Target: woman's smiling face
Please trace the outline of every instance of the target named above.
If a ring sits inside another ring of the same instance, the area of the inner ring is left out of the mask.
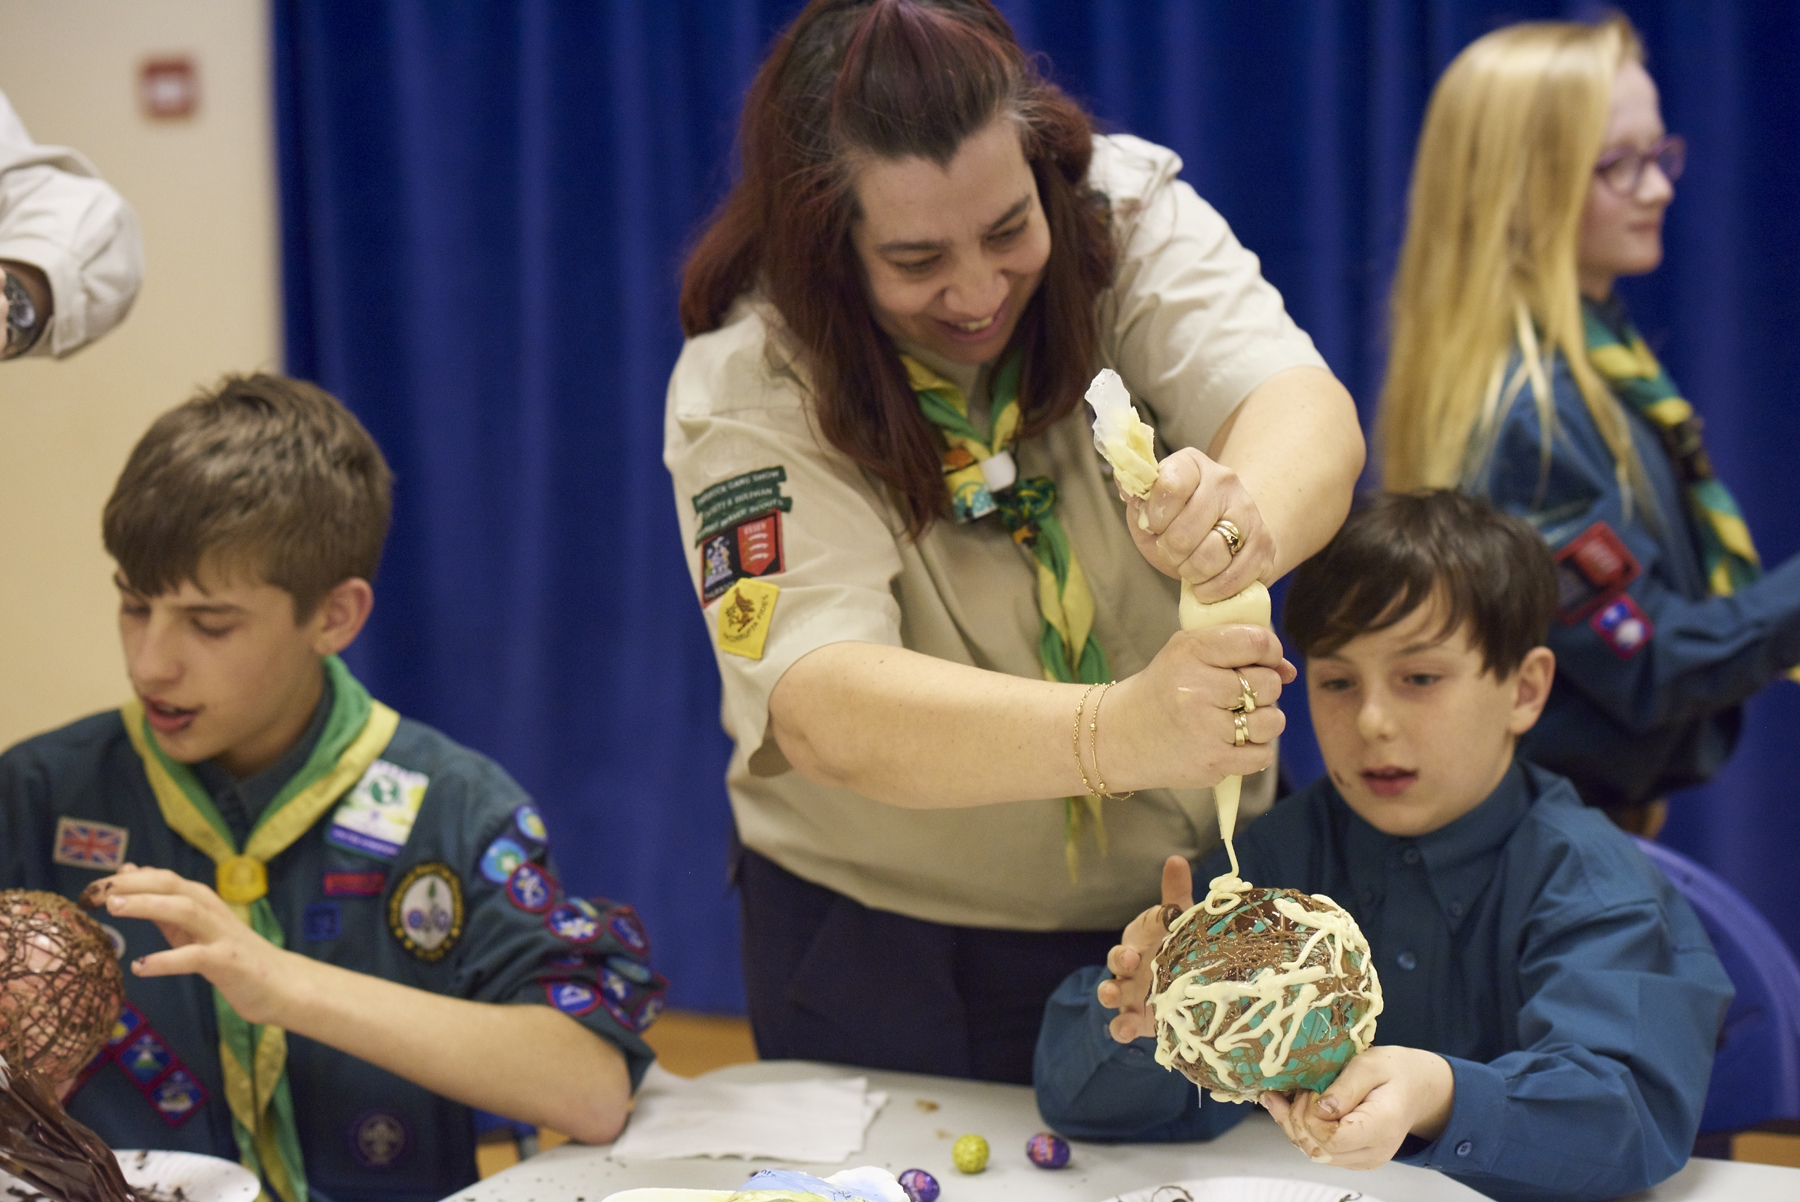
[[[1052,244],[1033,175],[1012,120],[1002,114],[967,138],[945,168],[925,158],[871,159],[858,173],[854,188],[859,213],[851,234],[865,277],[868,299],[878,324],[890,336],[924,348],[955,364],[977,365],[991,362],[1002,352],[1043,275]]]

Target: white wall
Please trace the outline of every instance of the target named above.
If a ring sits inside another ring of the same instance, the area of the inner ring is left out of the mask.
[[[99,535],[100,510],[131,446],[152,418],[225,372],[280,366],[277,230],[266,0],[0,0],[0,84],[37,142],[77,146],[132,203],[144,228],[146,279],[130,317],[114,333],[69,359],[0,363],[0,746],[125,699],[127,691],[114,622],[115,597]],[[135,86],[141,59],[179,52],[195,58],[201,90],[200,110],[190,121],[152,122],[139,115]]]

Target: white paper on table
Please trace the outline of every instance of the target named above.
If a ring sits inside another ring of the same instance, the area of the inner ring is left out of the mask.
[[[746,1084],[683,1079],[653,1064],[640,1087],[625,1131],[611,1147],[610,1156],[620,1160],[654,1160],[699,1157],[785,1160],[804,1163],[839,1163],[863,1148],[867,1127],[888,1099],[885,1092],[868,1090],[866,1077],[815,1079],[774,1083]]]

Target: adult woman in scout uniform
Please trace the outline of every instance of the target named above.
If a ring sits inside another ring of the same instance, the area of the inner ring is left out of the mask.
[[[1612,286],[1618,277],[1652,271],[1661,260],[1661,223],[1684,162],[1684,144],[1666,133],[1637,34],[1623,17],[1596,24],[1530,23],[1497,30],[1465,48],[1436,85],[1416,157],[1410,218],[1393,297],[1393,342],[1382,403],[1383,480],[1392,489],[1457,486],[1479,492],[1535,522],[1556,551],[1562,600],[1550,639],[1560,669],[1544,718],[1521,743],[1522,754],[1572,779],[1590,804],[1604,806],[1625,827],[1651,834],[1661,824],[1666,792],[1711,778],[1736,744],[1743,700],[1800,661],[1800,559],[1762,573],[1746,524],[1703,451],[1700,419],[1637,334]]]
[[[1143,890],[1171,851],[1198,858],[1219,844],[1209,786],[1268,766],[1283,719],[1271,706],[1292,674],[1270,632],[1239,626],[1201,635],[1176,633],[1177,576],[1197,581],[1207,602],[1277,577],[1325,542],[1345,514],[1364,450],[1351,402],[1220,216],[1180,182],[1173,153],[1129,136],[1095,137],[1087,116],[1038,75],[986,0],[822,0],[807,6],[764,65],[746,101],[742,179],[700,240],[686,270],[682,314],[690,339],[670,381],[665,455],[724,682],[723,719],[737,746],[727,774],[738,829],[750,1013],[761,1053],[1025,1082],[1044,1000],[1067,970],[1102,959],[1118,925],[1155,900]],[[1096,453],[1081,394],[1100,366],[1118,369],[1170,451],[1148,501],[1124,503]],[[1250,786],[1251,813],[1273,793],[1267,777]]]

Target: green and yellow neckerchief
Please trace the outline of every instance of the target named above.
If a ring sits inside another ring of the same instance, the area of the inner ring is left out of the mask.
[[[285,946],[285,934],[267,898],[267,863],[298,840],[358,781],[389,744],[398,724],[398,713],[371,698],[336,655],[323,661],[335,697],[319,742],[307,762],[264,809],[241,852],[207,792],[188,766],[167,757],[147,725],[142,703],[135,698],[120,709],[124,724],[168,826],[216,863],[216,889],[240,920],[279,948]],[[262,1202],[272,1189],[281,1202],[308,1202],[307,1184],[286,1068],[286,1033],[279,1027],[249,1024],[214,990],[226,1094],[241,1162],[266,1183]]]
[[[1014,352],[992,375],[990,431],[984,435],[971,420],[963,390],[910,356],[900,355],[923,414],[944,436],[943,470],[955,520],[964,524],[996,512],[1016,543],[1033,557],[1037,573],[1037,601],[1041,617],[1039,651],[1045,680],[1098,685],[1112,680],[1106,657],[1093,631],[1094,600],[1061,521],[1054,512],[1057,494],[1054,482],[1046,476],[1015,480],[1016,468],[994,473],[988,462],[1004,455],[1009,460],[1021,423],[1018,395],[1023,354]],[[1065,799],[1064,847],[1071,880],[1077,875],[1084,802],[1104,856],[1107,843],[1099,796]]]
[[[1628,321],[1621,338],[1601,315],[1592,301],[1583,299],[1583,317],[1589,361],[1619,399],[1646,418],[1658,432],[1668,452],[1698,529],[1703,569],[1713,595],[1727,596],[1760,578],[1763,571],[1750,532],[1731,492],[1715,474],[1702,440],[1703,420],[1680,394],[1670,376]],[[1787,676],[1800,682],[1800,666],[1788,671]]]

